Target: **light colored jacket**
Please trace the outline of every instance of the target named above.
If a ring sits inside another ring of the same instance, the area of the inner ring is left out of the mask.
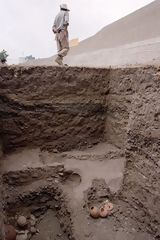
[[[58,32],[62,30],[65,30],[67,25],[69,25],[69,13],[68,11],[64,11],[62,9],[56,17],[53,25],[52,30]]]

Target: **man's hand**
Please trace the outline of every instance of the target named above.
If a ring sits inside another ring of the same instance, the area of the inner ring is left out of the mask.
[[[52,29],[53,33],[56,34],[57,32],[56,28],[53,26]]]
[[[65,30],[67,30],[69,25],[68,23],[66,24],[64,24]]]

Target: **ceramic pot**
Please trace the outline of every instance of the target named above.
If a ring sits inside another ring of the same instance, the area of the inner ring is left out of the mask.
[[[4,225],[5,235],[5,239],[8,240],[16,240],[16,232],[15,228],[11,225]]]
[[[99,209],[95,206],[94,206],[90,208],[90,215],[94,218],[99,218]]]
[[[100,217],[105,218],[107,217],[109,213],[107,208],[104,206],[105,207],[101,207],[100,210]]]

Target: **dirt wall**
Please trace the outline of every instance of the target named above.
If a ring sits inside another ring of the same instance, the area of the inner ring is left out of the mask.
[[[109,70],[80,68],[62,68],[48,67],[24,68],[4,67],[0,69],[0,131],[3,141],[4,149],[9,150],[30,145],[33,146],[39,146],[52,151],[55,148],[61,151],[76,148],[90,144],[96,143],[102,140],[105,126],[106,109],[105,104],[105,93],[108,83],[107,77]]]
[[[4,240],[4,221],[3,221],[4,219],[3,216],[4,218],[3,213],[3,207],[2,202],[3,204],[2,191],[2,179],[0,175],[0,239]]]
[[[127,129],[130,111],[131,109],[132,100],[134,93],[134,88],[133,83],[135,79],[135,75],[137,71],[138,70],[134,68],[132,69],[119,69],[111,70],[109,76],[109,91],[106,97],[107,112],[105,128],[105,136],[108,142],[109,142],[121,148],[125,148],[127,139]]]
[[[68,150],[105,140],[119,147],[125,147],[127,136],[127,128],[132,99],[134,92],[133,82],[138,69],[121,69],[113,70],[109,69],[75,68],[36,67],[25,68],[1,68],[0,73],[0,92],[1,98],[0,102],[1,110],[1,123],[0,128],[3,140],[4,148],[9,149],[31,145],[41,146],[52,151],[55,147],[59,150]]]
[[[134,216],[140,221],[148,224],[148,229],[151,229],[155,234],[157,238],[155,239],[159,239],[160,235],[160,171],[160,101],[160,69],[149,68],[147,69],[139,70],[135,76],[134,86],[135,90],[135,93],[133,97],[127,132],[127,142],[126,155],[127,159],[126,174],[124,181],[124,185],[123,194],[130,204],[133,210],[137,209],[137,215]]]
[[[4,227],[3,229],[4,225],[3,206],[3,187],[2,178],[1,165],[1,161],[3,153],[2,150],[2,144],[0,140],[0,239],[4,240]]]

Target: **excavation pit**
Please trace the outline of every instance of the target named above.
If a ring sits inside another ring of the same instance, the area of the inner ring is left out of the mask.
[[[160,148],[158,131],[160,111],[159,83],[160,79],[159,68],[152,67],[124,69],[61,68],[50,67],[0,67],[0,137],[2,149],[1,164],[1,188],[3,192],[1,204],[1,225],[3,230],[4,223],[11,224],[16,227],[17,231],[21,230],[17,225],[17,217],[21,215],[27,218],[28,224],[19,235],[25,235],[27,230],[27,239],[73,239],[93,240],[97,239],[104,240],[108,239],[141,240],[148,240],[159,239],[160,213],[159,164]],[[89,210],[93,206],[99,207],[108,199],[114,204],[114,212],[106,218],[91,219]],[[31,228],[30,219],[32,215],[37,219],[35,228],[39,230],[39,233],[31,235]],[[0,238],[4,239],[2,230]]]

